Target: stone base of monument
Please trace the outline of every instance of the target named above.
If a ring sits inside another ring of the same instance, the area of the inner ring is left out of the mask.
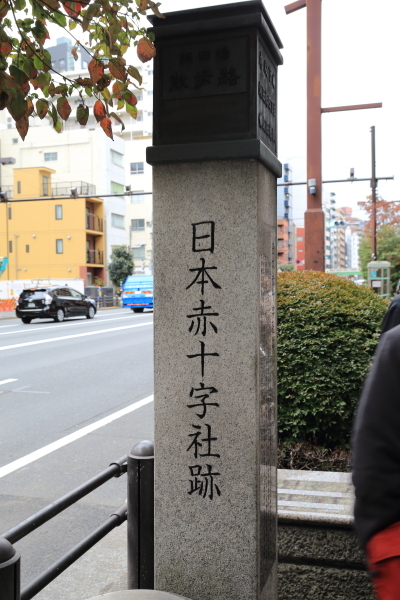
[[[354,494],[349,473],[278,470],[278,600],[352,600],[373,600],[374,596],[365,563],[365,559],[353,529],[353,512]]]
[[[153,590],[125,590],[127,591],[122,591],[110,593],[103,595],[90,599],[91,600],[189,600],[181,596],[176,595],[161,591]]]

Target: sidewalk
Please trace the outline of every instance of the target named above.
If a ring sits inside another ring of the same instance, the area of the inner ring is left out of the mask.
[[[15,314],[15,310],[13,311],[0,312],[0,320],[11,319],[16,318]]]

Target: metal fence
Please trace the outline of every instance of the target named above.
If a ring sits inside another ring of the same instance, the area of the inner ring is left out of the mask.
[[[96,187],[95,185],[80,181],[73,181],[71,182],[52,182],[51,187],[52,194],[55,196],[69,196],[71,193],[71,189],[76,188],[76,193],[79,195],[86,195],[90,196],[96,194]]]
[[[143,441],[136,445],[129,454],[111,463],[109,467],[83,484],[4,533],[0,537],[0,592],[1,600],[30,600],[111,531],[127,520],[128,553],[127,558],[128,574],[127,589],[154,589],[154,444],[149,441]],[[114,477],[119,477],[127,472],[127,501],[123,504],[101,525],[21,590],[20,583],[21,553],[12,546],[17,542]]]

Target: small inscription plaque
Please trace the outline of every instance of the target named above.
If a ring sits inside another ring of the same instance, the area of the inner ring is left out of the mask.
[[[277,115],[276,102],[277,96],[276,92],[277,82],[277,70],[260,40],[258,46],[258,87],[257,91],[258,95],[258,115],[257,119],[258,129],[258,135],[267,146],[276,154],[277,140]]]
[[[189,44],[179,44],[172,46],[166,46],[163,50],[162,73],[162,99],[169,100],[241,93],[247,91],[247,40],[243,37],[239,37]]]

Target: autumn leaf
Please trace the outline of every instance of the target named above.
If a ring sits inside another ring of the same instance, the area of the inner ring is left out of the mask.
[[[137,82],[138,80],[139,85],[142,85],[142,77],[140,74],[140,73],[137,68],[133,66],[129,66],[128,68],[128,72],[131,77],[133,77]]]
[[[27,115],[28,117],[33,113],[34,109],[34,107],[33,102],[31,98],[27,98],[27,101],[26,99],[28,110]]]
[[[57,109],[58,113],[63,120],[65,121],[68,119],[71,112],[71,108],[69,103],[68,100],[64,97],[59,97],[57,100]]]
[[[62,122],[58,120],[53,126],[57,133],[61,133],[63,128]]]
[[[24,140],[28,131],[29,127],[29,119],[27,115],[25,113],[20,119],[16,120],[16,127],[19,134],[22,139],[23,140]]]
[[[47,101],[42,99],[39,99],[36,104],[36,112],[40,119],[43,119],[46,115],[49,109],[49,106]]]
[[[28,108],[26,100],[18,93],[11,101],[8,109],[12,117],[17,121],[27,114]]]
[[[91,79],[87,78],[79,78],[81,77],[77,78],[74,81],[81,85],[85,87],[92,86],[93,84]]]
[[[111,82],[111,78],[107,75],[103,75],[103,76],[97,83],[97,87],[99,91],[102,91],[109,86]]]
[[[10,40],[9,39],[6,35],[4,31],[1,31],[2,35],[0,37],[0,52],[1,52],[6,56],[8,56],[12,51],[12,45]]]
[[[64,2],[62,2],[62,3],[67,14],[72,17],[78,17],[82,9],[82,5],[80,3],[68,0]]]
[[[100,125],[105,133],[109,137],[113,140],[112,127],[111,121],[109,118],[105,118],[100,121]]]
[[[128,90],[122,94],[122,98],[129,104],[133,106],[136,106],[138,101],[136,96],[131,92]]]
[[[9,97],[7,93],[8,92],[2,91],[0,93],[0,110],[3,110],[7,106],[9,98]]]
[[[75,61],[77,61],[79,57],[78,54],[76,46],[74,46],[71,51],[71,53]]]
[[[43,91],[44,87],[48,86],[51,80],[50,74],[48,73],[42,72],[35,78],[37,79],[32,80],[34,85],[35,89],[39,88]]]
[[[122,99],[118,101],[117,105],[117,109],[120,110],[125,106],[125,104],[124,99],[123,101]]]
[[[156,53],[156,49],[153,43],[147,38],[144,37],[140,39],[137,48],[137,54],[140,60],[144,63],[150,60],[155,57]]]
[[[127,113],[133,118],[136,119],[137,117],[138,111],[136,107],[137,106],[133,106],[126,102],[125,106],[126,108]]]
[[[121,132],[125,130],[125,126],[122,120],[116,113],[112,112],[110,114],[111,118],[112,117],[120,123],[122,127]]]
[[[148,0],[148,4],[149,6],[152,10],[155,15],[159,18],[160,18],[164,19],[165,17],[159,10],[158,6],[161,4],[159,3],[156,4],[153,0]]]
[[[110,72],[115,78],[119,80],[124,81],[127,79],[127,72],[125,68],[126,61],[122,58],[118,58],[120,59],[114,59],[110,61],[108,66]]]
[[[125,85],[124,83],[120,81],[116,81],[113,85],[112,90],[113,94],[118,100],[121,99],[121,94],[125,89]]]
[[[147,9],[148,5],[148,0],[140,0],[139,5],[139,7],[138,7],[140,11],[145,11]]]
[[[88,68],[91,80],[93,84],[95,84],[103,77],[104,73],[104,66],[102,62],[95,59],[93,59],[88,63]]]
[[[97,100],[94,105],[93,108],[93,113],[97,121],[97,122],[101,122],[106,116],[106,110],[104,104],[99,100]]]
[[[86,105],[80,104],[77,109],[76,114],[77,119],[80,125],[85,126],[87,123],[89,116],[89,109]]]
[[[29,79],[34,79],[38,76],[38,72],[36,68],[35,68],[32,60],[25,58],[22,64],[22,68],[24,72],[28,75]]]

